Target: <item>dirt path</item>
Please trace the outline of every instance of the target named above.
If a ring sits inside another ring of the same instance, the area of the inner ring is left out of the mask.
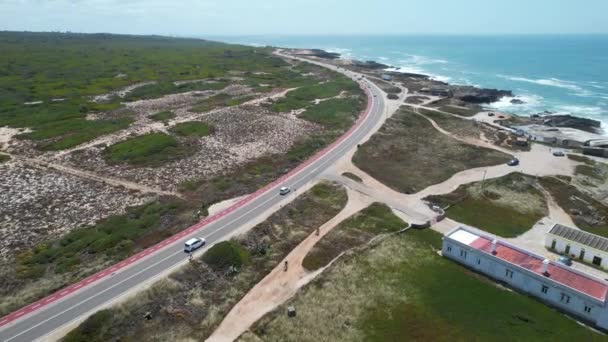
[[[166,191],[136,183],[114,178],[98,175],[91,172],[81,170],[55,163],[49,162],[34,158],[28,158],[20,156],[11,155],[11,157],[31,165],[51,168],[61,172],[96,181],[105,183],[112,186],[117,186],[145,193],[151,193],[163,196],[173,196],[182,198],[182,195],[176,192]]]
[[[206,340],[215,342],[226,341],[233,341],[264,315],[283,303],[294,295],[298,289],[305,285],[322,272],[325,268],[312,272],[305,270],[302,266],[302,261],[315,244],[343,220],[371,204],[372,200],[353,190],[347,190],[348,196],[348,202],[341,212],[320,227],[320,236],[313,233],[303,241],[261,281],[253,288],[235,305],[212,335]],[[289,262],[288,270],[284,271],[284,260]]]

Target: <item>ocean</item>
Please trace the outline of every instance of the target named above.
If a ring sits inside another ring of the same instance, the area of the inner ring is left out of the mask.
[[[372,60],[396,67],[403,71],[430,75],[436,79],[454,84],[473,85],[482,87],[512,90],[518,99],[524,100],[525,104],[515,105],[510,103],[511,97],[491,105],[494,109],[522,115],[528,115],[545,111],[571,114],[602,121],[604,130],[608,132],[608,35],[581,35],[479,36],[351,36],[251,36],[205,37],[231,43],[259,46],[266,45],[301,48],[317,48],[340,53],[345,58]]]

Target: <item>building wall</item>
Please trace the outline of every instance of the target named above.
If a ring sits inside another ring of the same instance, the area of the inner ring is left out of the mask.
[[[442,251],[443,256],[455,261],[519,290],[534,296],[542,301],[580,318],[593,323],[604,329],[608,329],[608,312],[604,303],[556,283],[550,279],[511,264],[453,240],[448,237],[444,237]],[[592,312],[585,312],[585,307],[590,307]],[[543,293],[543,285],[547,287],[546,293]],[[569,299],[563,298],[562,294],[567,295]]]
[[[589,247],[551,234],[546,234],[545,246],[551,250],[553,243],[555,239],[555,252],[566,255],[566,249],[568,245],[571,247],[567,256],[573,259],[581,260],[580,256],[581,250],[585,250],[582,260],[590,264],[593,264],[594,257],[598,257],[602,259],[599,266],[605,269],[608,269],[608,253],[594,249]]]

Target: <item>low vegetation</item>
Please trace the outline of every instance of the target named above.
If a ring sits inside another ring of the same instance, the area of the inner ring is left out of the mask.
[[[87,114],[95,112],[113,112],[122,109],[121,101],[154,98],[165,94],[199,90],[216,90],[224,88],[228,83],[223,77],[235,72],[263,72],[270,78],[280,79],[286,77],[283,83],[309,84],[315,80],[286,69],[287,63],[271,54],[269,49],[225,44],[195,39],[182,39],[154,36],[136,36],[100,34],[1,32],[0,40],[0,126],[23,127],[33,128],[33,133],[23,134],[22,138],[34,140],[41,149],[50,150],[66,149],[109,133],[125,128],[129,123],[128,118],[119,116],[114,120],[86,120]],[[121,89],[134,84],[151,81],[156,83],[140,87],[126,93],[123,100],[114,94]],[[111,94],[101,102],[93,102],[93,96]],[[181,80],[191,80],[196,82],[173,83]]]
[[[362,245],[368,242],[374,237],[383,234],[396,232],[407,227],[406,223],[392,213],[391,209],[385,205],[376,202],[344,221],[334,228],[318,242],[303,260],[303,266],[308,270],[313,271],[325,266],[343,252]]]
[[[162,111],[157,113],[156,113],[149,116],[149,118],[155,121],[167,121],[176,117],[176,115],[171,111]]]
[[[353,173],[349,172],[346,172],[342,173],[342,177],[343,176],[360,183],[364,181],[360,178],[360,177]]]
[[[350,127],[357,117],[362,108],[363,104],[361,100],[357,98],[337,98],[327,100],[306,109],[300,116],[301,117],[307,120],[321,125],[330,130],[340,129],[344,130]]]
[[[517,173],[512,173],[508,175],[494,179],[463,185],[450,194],[428,197],[427,200],[446,209],[447,216],[456,221],[479,228],[483,230],[502,237],[509,238],[517,236],[529,230],[542,218],[548,214],[545,197],[538,189],[539,185],[533,177]]]
[[[195,222],[194,209],[181,200],[167,197],[141,206],[129,208],[124,215],[111,216],[95,225],[74,230],[66,234],[60,239],[43,243],[18,255],[14,266],[7,268],[2,267],[2,277],[7,280],[3,283],[0,295],[0,315],[7,313],[21,305],[34,300],[64,286],[82,279],[109,264],[126,258],[178,232]]]
[[[143,135],[134,137],[107,147],[104,152],[107,161],[111,163],[126,163],[139,166],[158,166],[168,161],[177,159],[186,155],[187,149],[178,142],[178,140],[171,136],[163,133],[150,133]]]
[[[42,150],[61,150],[70,148],[91,140],[103,135],[113,133],[123,129],[127,128],[132,121],[130,118],[125,118],[113,120],[90,120],[77,118],[75,119],[55,121],[37,125],[33,132],[21,134],[17,138],[32,140],[36,142],[38,148]]]
[[[170,129],[170,131],[180,136],[188,136],[203,137],[212,134],[214,131],[214,127],[211,125],[203,122],[197,121],[191,121],[187,122],[182,122],[177,124]]]
[[[304,86],[288,92],[286,96],[278,100],[272,105],[272,109],[277,112],[285,112],[310,106],[315,99],[324,99],[337,96],[344,91],[359,93],[360,89],[356,83],[344,76],[337,75],[335,80],[319,84]]]
[[[441,244],[441,235],[431,230],[409,230],[405,233],[385,239],[361,252],[340,259],[286,303],[264,317],[239,339],[240,342],[267,341],[383,341],[494,341],[575,340],[596,341],[605,340],[604,336],[581,325],[534,299],[505,289],[453,262],[443,258],[436,253]],[[297,311],[297,318],[290,318],[285,314],[287,306],[294,306]]]
[[[567,180],[554,177],[544,177],[539,180],[544,188],[549,191],[559,206],[565,210],[572,218],[575,224],[581,229],[602,236],[608,237],[608,207],[588,194],[581,191]]]
[[[474,121],[458,118],[450,115],[435,111],[422,108],[418,109],[418,112],[422,114],[436,122],[440,127],[451,133],[455,134],[459,136],[479,138],[482,131],[480,127]]]
[[[406,109],[403,109],[388,119],[378,133],[374,134],[370,140],[361,146],[354,155],[353,162],[361,169],[385,184],[398,191],[405,193],[415,193],[431,185],[443,182],[458,172],[477,167],[490,166],[505,163],[509,160],[511,156],[496,151],[462,143],[439,132],[424,118]]]
[[[225,80],[208,80],[204,81],[189,82],[177,85],[173,82],[169,81],[163,81],[139,87],[129,92],[123,99],[127,101],[132,101],[157,98],[169,94],[175,94],[193,91],[220,90],[226,87],[230,83]]]
[[[211,268],[215,271],[225,271],[231,268],[239,269],[249,263],[250,259],[249,253],[237,243],[233,241],[223,241],[213,246],[206,252],[201,259]]]
[[[134,339],[149,340],[194,340],[201,341],[208,337],[238,300],[268,273],[298,244],[313,232],[318,227],[337,214],[346,203],[346,192],[341,186],[331,183],[320,183],[246,233],[226,242],[218,244],[206,251],[200,259],[196,259],[188,265],[124,303],[108,310],[110,314],[93,315],[65,337],[65,341],[77,341],[84,336],[90,341],[130,340]],[[145,320],[142,316],[149,311],[152,320]]]
[[[469,108],[457,106],[447,105],[443,105],[437,108],[439,109],[439,110],[450,113],[462,116],[469,117],[473,116],[482,111],[484,109],[478,108]]]
[[[0,164],[6,162],[7,162],[11,159],[9,155],[3,154],[0,153]]]
[[[219,94],[212,96],[197,103],[190,111],[195,112],[207,112],[218,108],[235,106],[248,101],[251,100],[251,97],[246,97],[234,98],[230,95],[225,93],[219,93]]]

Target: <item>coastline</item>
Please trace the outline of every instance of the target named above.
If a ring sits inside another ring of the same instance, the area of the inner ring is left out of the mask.
[[[367,60],[363,61],[355,58],[352,54],[343,55],[341,49],[327,49],[313,48],[309,49],[287,48],[293,50],[308,51],[311,55],[321,59],[340,61],[345,64],[364,67],[368,67],[373,70],[381,70],[390,75],[400,74],[409,77],[414,77],[425,78],[439,86],[444,86],[451,89],[456,88],[465,88],[474,89],[484,92],[498,92],[503,94],[488,102],[478,103],[483,110],[488,111],[493,111],[511,116],[523,118],[542,117],[559,117],[570,118],[575,121],[588,122],[594,122],[584,130],[601,135],[608,136],[608,121],[600,120],[583,115],[563,112],[555,112],[546,110],[532,113],[528,113],[517,110],[517,107],[527,104],[531,100],[529,96],[517,94],[510,90],[501,90],[482,87],[477,85],[453,83],[446,81],[451,78],[426,73],[383,63],[383,61]],[[542,101],[542,99],[538,99],[532,98],[532,101]],[[563,127],[577,128],[578,127],[564,126]]]

